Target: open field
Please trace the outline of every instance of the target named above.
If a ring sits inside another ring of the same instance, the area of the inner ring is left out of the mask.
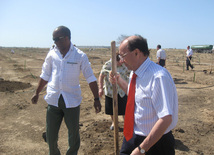
[[[0,48],[0,129],[0,155],[48,155],[48,147],[42,138],[42,134],[45,130],[46,112],[47,105],[43,98],[46,92],[43,90],[37,105],[33,105],[30,100],[36,88],[41,70],[42,65],[48,51],[48,49],[30,48],[13,48],[15,55],[10,52],[12,48]],[[194,70],[185,71],[185,50],[173,49],[166,49],[168,58],[166,63],[166,67],[171,74],[175,82],[177,88],[179,104],[179,121],[176,127],[173,131],[176,141],[176,155],[214,155],[214,102],[214,74],[213,65],[214,54],[194,53],[193,60]],[[101,100],[102,106],[102,112],[96,115],[93,106],[93,96],[90,91],[87,83],[81,74],[80,79],[82,91],[83,100],[81,104],[80,121],[80,126],[81,146],[79,152],[80,155],[114,155],[114,132],[108,129],[111,124],[110,117],[104,114],[104,96]],[[102,66],[111,56],[110,49],[104,49],[96,49],[89,52],[89,49],[82,49],[88,56],[97,79]],[[59,145],[62,155],[66,152],[68,144],[67,139],[67,130],[63,121],[60,131],[59,138]],[[121,147],[123,135],[123,122],[121,117],[119,117],[119,144]],[[156,61],[156,51],[152,49],[150,57],[152,61]]]

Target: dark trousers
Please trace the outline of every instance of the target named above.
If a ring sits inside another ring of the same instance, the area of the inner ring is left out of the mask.
[[[146,153],[146,155],[175,155],[175,151],[174,147],[175,143],[174,136],[173,136],[171,131],[168,133],[163,135],[160,140],[151,147]],[[120,155],[130,155],[132,151],[142,143],[146,137],[133,134],[132,140],[131,138],[128,142],[127,142],[125,138],[123,139],[123,143],[120,151]]]
[[[51,106],[53,105],[48,105],[46,123],[46,134],[47,142],[49,146],[49,155],[60,155],[60,151],[58,148],[57,142],[58,140],[58,135],[59,131],[63,118],[68,129],[68,139],[69,147],[67,151],[66,155],[77,155],[80,144],[79,125],[79,118],[80,110],[80,106],[73,108],[66,108],[65,105],[64,100],[62,94],[59,99],[58,104],[59,107]]]
[[[189,65],[193,70],[193,66],[190,61],[191,61],[192,57],[190,55],[189,59],[187,56],[186,63],[186,69],[189,70]]]
[[[165,60],[164,59],[160,59],[159,64],[160,65],[163,67],[165,66]]]

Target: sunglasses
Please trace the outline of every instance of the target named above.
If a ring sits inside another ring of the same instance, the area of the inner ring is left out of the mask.
[[[53,38],[54,42],[57,42],[66,37],[62,36],[60,37]]]

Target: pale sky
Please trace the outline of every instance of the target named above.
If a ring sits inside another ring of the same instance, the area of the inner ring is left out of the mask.
[[[118,41],[117,40],[120,35],[131,35],[138,34],[146,38],[148,42],[149,48],[156,48],[157,44],[161,44],[163,48],[178,48],[185,49],[189,45],[195,45],[214,44],[214,0],[0,0],[0,46],[7,47],[51,47],[53,43],[52,38],[52,33],[55,28],[62,25],[68,27],[71,31],[71,41],[78,46],[110,46],[112,40]]]

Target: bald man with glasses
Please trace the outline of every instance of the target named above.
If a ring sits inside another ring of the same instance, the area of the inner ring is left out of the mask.
[[[132,71],[129,78],[129,83],[122,79],[119,74],[113,75],[111,71],[109,78],[110,82],[114,84],[117,83],[128,96],[125,114],[124,127],[124,137],[122,146],[120,151],[120,155],[168,155],[174,155],[175,151],[174,147],[175,141],[171,130],[176,126],[178,119],[178,100],[176,88],[173,80],[169,72],[164,68],[150,60],[149,57],[150,51],[149,51],[146,39],[139,35],[131,36],[122,41],[119,48],[119,52],[121,60],[121,63],[124,63],[128,69]]]

